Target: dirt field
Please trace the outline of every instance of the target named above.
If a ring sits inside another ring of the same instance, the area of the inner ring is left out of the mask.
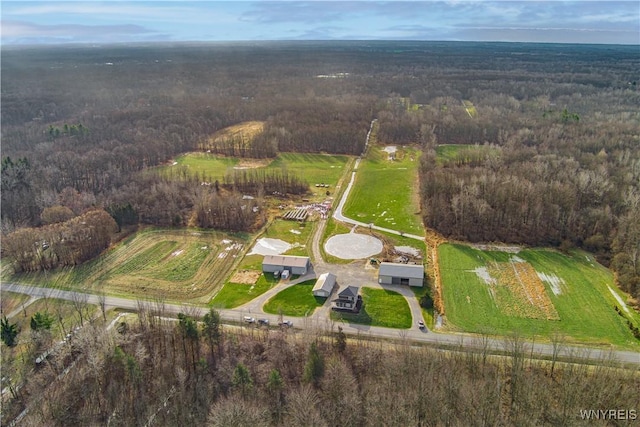
[[[252,285],[255,284],[262,273],[260,271],[252,270],[242,270],[237,272],[230,278],[229,282],[233,283],[242,284],[248,284]]]
[[[488,275],[493,279],[489,285],[492,289],[492,293],[498,306],[505,314],[518,317],[524,317],[538,319],[559,320],[559,316],[552,302],[546,292],[543,284],[532,265],[526,262],[512,261],[510,262],[497,262],[489,263],[487,269]]]

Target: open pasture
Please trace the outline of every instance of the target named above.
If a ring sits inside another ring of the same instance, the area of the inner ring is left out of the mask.
[[[510,334],[515,331],[526,336],[550,336],[556,332],[565,336],[568,341],[595,344],[609,344],[637,348],[640,343],[634,339],[623,318],[614,311],[616,300],[606,285],[614,287],[612,273],[594,261],[592,257],[578,251],[570,256],[550,249],[524,249],[516,252],[511,248],[490,248],[483,250],[460,244],[442,244],[438,249],[444,301],[448,327],[455,330],[480,333]],[[637,325],[640,320],[639,315],[629,314],[629,318]]]
[[[378,146],[372,146],[366,158],[360,163],[356,176],[356,180],[344,209],[345,216],[367,223],[372,223],[379,226],[418,235],[424,235],[420,212],[418,197],[418,171],[420,151],[412,147],[398,146],[393,156]]]

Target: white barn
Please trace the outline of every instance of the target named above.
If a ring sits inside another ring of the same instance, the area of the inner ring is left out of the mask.
[[[420,287],[424,286],[424,267],[421,265],[415,265],[396,263],[382,262],[380,265],[378,275],[378,281],[380,284],[395,285],[406,285]]]
[[[293,275],[305,275],[311,267],[310,257],[275,255],[266,255],[263,260],[262,267],[262,271],[271,273],[280,272],[287,270]]]
[[[319,276],[313,288],[312,292],[314,296],[321,297],[329,297],[336,283],[337,278],[334,274],[330,273],[325,273]]]

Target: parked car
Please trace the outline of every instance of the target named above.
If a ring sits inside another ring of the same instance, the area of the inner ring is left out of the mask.
[[[426,328],[424,321],[420,320],[418,323],[418,326],[420,330],[425,330]]]
[[[263,325],[268,326],[269,324],[269,320],[267,319],[258,319],[258,323],[259,325]]]
[[[249,323],[255,323],[255,318],[248,316],[244,316],[243,318],[244,322]]]
[[[286,320],[278,323],[279,327],[280,326],[292,327],[293,325],[292,321],[288,320]]]

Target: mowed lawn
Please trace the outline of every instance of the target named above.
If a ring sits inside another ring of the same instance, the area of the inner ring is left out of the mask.
[[[420,214],[418,190],[418,171],[420,151],[411,147],[397,146],[396,160],[389,160],[388,154],[381,149],[385,147],[372,146],[368,155],[360,164],[356,175],[356,179],[344,209],[345,216],[367,223],[372,223],[379,226],[412,234],[425,235]]]
[[[263,273],[254,285],[249,284],[227,283],[224,286],[214,297],[209,304],[213,307],[223,309],[234,308],[246,303],[268,291],[274,285],[280,280],[274,278],[272,273]]]
[[[411,327],[412,321],[411,311],[405,298],[400,294],[396,292],[388,290],[364,287],[360,290],[363,300],[362,310],[357,314],[332,311],[331,316],[333,320],[366,325],[405,329]]]
[[[591,256],[579,251],[570,256],[548,249],[525,249],[515,254],[505,252],[479,250],[466,245],[452,244],[443,244],[438,249],[440,269],[447,322],[450,328],[471,332],[507,335],[516,332],[525,336],[549,336],[557,332],[565,336],[567,341],[580,343],[601,344],[612,344],[629,348],[639,348],[640,344],[632,335],[624,319],[614,311],[614,304],[619,305],[607,287],[615,288],[611,272],[595,262]],[[474,272],[477,268],[487,267],[491,262],[508,263],[513,256],[529,263],[537,273],[557,277],[561,283],[554,290],[548,281],[542,281],[546,295],[551,300],[560,320],[536,319],[505,314],[504,307],[500,307],[489,291],[489,285]],[[628,317],[640,325],[640,316],[632,312]]]
[[[316,308],[322,306],[327,298],[317,297],[312,294],[312,290],[316,280],[314,279],[290,286],[271,298],[263,307],[264,311],[271,314],[281,314],[298,317],[305,317],[311,315]]]

